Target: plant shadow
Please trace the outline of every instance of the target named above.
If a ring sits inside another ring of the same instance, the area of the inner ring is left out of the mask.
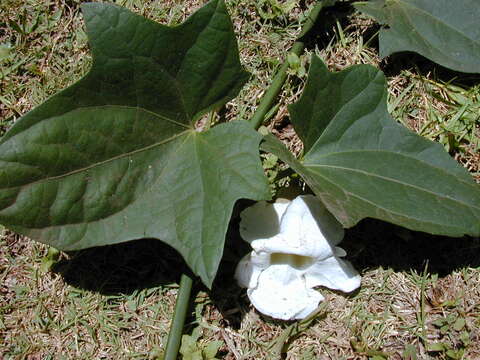
[[[452,83],[464,87],[470,87],[479,83],[480,79],[480,74],[464,73],[452,70],[434,62],[423,56],[414,52],[405,51],[392,54],[383,59],[379,65],[380,69],[384,72],[387,77],[394,77],[400,75],[403,71],[407,70],[411,71],[420,76],[428,78],[432,77],[437,81],[445,83]],[[352,24],[353,15],[357,12],[351,2],[339,2],[333,6],[324,8],[321,14],[310,32],[304,38],[305,44],[307,49],[325,49],[334,41],[341,41],[340,37],[338,33],[340,27],[346,36],[360,26],[365,26],[362,24]],[[362,44],[366,44],[378,54],[380,49],[379,38],[379,33],[382,27],[378,22],[374,21],[361,31]]]
[[[391,268],[395,271],[415,272],[422,273],[428,264],[427,272],[444,277],[462,268],[469,267],[475,268],[480,267],[480,239],[466,236],[462,238],[453,238],[412,231],[386,222],[374,219],[366,219],[347,231],[345,237],[340,246],[347,251],[347,258],[360,273],[381,267],[385,269]],[[242,255],[250,251],[242,246],[242,250],[236,249],[232,245],[245,243],[240,237],[238,233],[232,235],[227,242],[226,253],[215,282],[212,291],[207,291],[214,304],[221,313],[226,324],[234,328],[238,329],[244,316],[249,308],[249,303],[244,290],[238,287],[234,279],[235,267]],[[265,321],[275,323],[283,323],[267,317],[262,317]]]
[[[354,7],[350,4],[345,2],[340,2],[333,6],[325,7],[322,9],[321,13],[314,24],[311,29],[302,39],[304,41],[306,49],[325,48],[332,42],[332,39],[338,39],[338,25],[344,30],[350,23],[350,17],[355,11]]]
[[[413,231],[375,219],[366,219],[347,231],[344,239],[340,246],[347,251],[347,258],[360,273],[380,267],[393,269],[395,271],[409,271],[423,272],[428,261],[428,273],[436,273],[442,277],[464,267],[480,267],[480,238],[452,238],[432,235]],[[68,257],[55,264],[52,270],[61,275],[67,284],[86,290],[98,292],[105,295],[120,294],[130,294],[140,289],[178,283],[181,273],[191,274],[181,256],[171,247],[155,239],[140,239],[116,245],[106,246],[68,253]],[[250,306],[245,290],[239,287],[234,279],[235,268],[241,258],[251,250],[249,245],[241,239],[239,232],[240,212],[248,206],[253,205],[253,201],[241,200],[236,204],[226,237],[224,255],[211,290],[207,289],[197,278],[194,284],[191,299],[192,303],[197,293],[202,291],[207,293],[212,303],[221,315],[221,323],[236,329],[240,328],[241,323]],[[262,317],[267,322],[280,323],[273,319]]]
[[[404,71],[408,70],[413,72],[415,74],[424,78],[432,78],[439,82],[453,84],[463,87],[468,88],[478,84],[480,81],[480,74],[464,73],[452,70],[434,62],[419,54],[412,52],[398,52],[390,55],[383,60],[380,67],[387,77],[392,77],[400,75]]]
[[[437,274],[442,277],[447,275],[461,268],[468,267],[476,268],[480,266],[480,239],[466,236],[461,238],[455,238],[443,236],[438,236],[414,231],[382,221],[373,219],[365,219],[354,227],[346,231],[346,235],[341,245],[347,252],[347,257],[358,271],[362,271],[379,267],[390,268],[396,271],[412,271],[423,272],[428,262],[428,272]]]
[[[169,246],[156,239],[140,239],[118,244],[98,247],[72,252],[66,252],[67,256],[52,266],[53,272],[61,275],[66,283],[78,288],[96,292],[106,295],[119,294],[130,294],[137,290],[169,284],[178,282],[183,269],[186,269],[185,263],[177,252]]]
[[[241,321],[237,312],[238,308],[246,309],[249,305],[245,296],[241,296],[242,290],[233,279],[236,265],[240,258],[250,251],[249,245],[240,238],[238,227],[240,219],[240,211],[255,202],[248,200],[240,200],[235,205],[232,218],[227,233],[224,255],[212,290],[207,289],[192,273],[179,253],[168,245],[156,239],[139,239],[119,244],[98,247],[77,251],[66,252],[62,258],[52,266],[51,271],[62,276],[63,280],[69,285],[80,289],[99,293],[103,295],[130,295],[140,290],[179,283],[181,274],[184,273],[195,279],[191,299],[191,304],[195,300],[195,296],[201,291],[208,293],[215,305],[222,315],[224,320],[230,324],[239,325]]]
[[[351,229],[347,229],[345,237],[340,246],[347,251],[347,258],[360,273],[380,267],[400,271],[422,273],[428,262],[428,272],[444,277],[459,269],[467,267],[480,268],[480,239],[471,237],[455,238],[433,235],[409,230],[383,221],[372,219],[365,219]],[[62,275],[66,283],[81,289],[98,292],[105,295],[130,294],[142,289],[178,283],[182,273],[191,274],[181,256],[172,248],[156,239],[141,239],[120,244],[94,248],[68,253],[68,259],[63,259],[54,265],[53,272]],[[207,289],[197,278],[191,297],[192,303],[200,290],[206,292],[215,307],[221,315],[220,324],[227,325],[234,329],[239,329],[245,314],[252,308],[245,294],[245,290],[239,287],[234,279],[235,268],[241,258],[251,250],[249,245],[239,236],[240,211],[256,202],[242,199],[236,203],[228,229],[223,257],[215,280],[211,290]],[[262,316],[263,321],[280,325],[285,323]]]

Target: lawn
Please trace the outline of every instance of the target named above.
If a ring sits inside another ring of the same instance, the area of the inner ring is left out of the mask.
[[[362,274],[362,287],[349,296],[322,288],[325,299],[314,318],[298,323],[277,321],[261,315],[250,305],[245,293],[232,281],[235,264],[248,249],[238,234],[239,212],[251,202],[239,201],[235,208],[227,239],[227,246],[219,274],[211,291],[196,282],[193,301],[185,329],[184,360],[197,351],[203,352],[204,358],[240,359],[480,359],[480,239],[439,237],[412,231],[369,218],[348,231],[341,245],[348,253],[347,257]],[[158,241],[150,239],[62,254],[1,227],[0,248],[0,359],[160,359],[165,345],[178,287],[179,270],[185,266],[176,252]],[[309,39],[305,53],[298,58],[289,58],[288,78],[277,103],[269,112],[264,125],[296,154],[301,154],[302,144],[290,123],[287,105],[298,99],[305,83],[311,54],[319,55],[333,72],[355,64],[372,64],[386,73],[389,86],[388,109],[397,121],[424,137],[438,142],[480,182],[480,76],[449,71],[417,55],[401,54],[382,60],[378,55],[378,26],[373,20],[356,12],[348,1],[341,1],[333,8],[328,8]],[[0,134],[4,133],[17,119],[52,95],[81,78],[92,64],[78,0],[3,0],[0,4]],[[215,122],[251,117],[276,70],[282,63],[314,1],[248,0],[226,0],[238,40],[242,65],[253,75],[237,97],[215,115]],[[204,0],[117,0],[116,3],[162,24],[178,25],[203,4]],[[272,183],[272,192],[282,195],[285,185],[305,187],[303,183],[274,157],[263,155],[264,167]]]

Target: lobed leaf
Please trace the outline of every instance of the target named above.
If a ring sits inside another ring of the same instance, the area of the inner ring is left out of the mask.
[[[314,192],[345,227],[349,227],[366,217],[381,219],[414,230],[453,236],[472,235],[477,237],[480,233],[480,189],[466,170],[450,157],[443,149],[441,145],[422,138],[398,124],[388,114],[386,101],[387,97],[385,77],[380,71],[369,65],[356,65],[338,73],[330,73],[319,58],[313,57],[306,87],[299,101],[289,107],[292,122],[304,145],[305,157],[301,160],[296,160],[277,139],[270,135],[265,138],[262,148],[273,153],[286,162],[301,175]]]
[[[223,124],[201,133],[194,129],[195,121],[205,112],[224,104],[236,95],[249,75],[240,66],[237,47],[231,22],[222,0],[213,0],[178,27],[172,28],[157,24],[120,7],[104,3],[91,3],[82,5],[94,63],[89,73],[77,83],[54,96],[21,118],[0,142],[0,222],[20,233],[63,250],[75,250],[147,237],[160,239],[177,249],[195,273],[210,287],[215,276],[223,251],[225,235],[235,201],[240,198],[259,200],[269,198],[269,191],[258,155],[258,147],[261,137],[244,120]]]
[[[374,17],[382,24],[387,24],[389,28],[382,28],[379,35],[380,45],[380,56],[385,57],[396,52],[409,51],[416,52],[441,65],[457,71],[469,73],[480,73],[480,28],[478,24],[480,16],[480,4],[478,0],[372,0],[367,2],[359,2],[355,4],[356,8]]]

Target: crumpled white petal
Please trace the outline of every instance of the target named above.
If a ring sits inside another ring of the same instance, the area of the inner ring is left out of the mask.
[[[328,211],[318,199],[311,195],[303,195],[290,202],[282,200],[273,204],[259,202],[253,206],[244,210],[241,215],[240,232],[242,237],[251,244],[253,251],[242,259],[237,267],[235,276],[240,286],[247,287],[247,295],[254,306],[261,312],[272,317],[286,320],[303,318],[316,309],[323,296],[312,288],[316,286],[324,286],[349,293],[359,287],[361,278],[350,263],[339,258],[346,255],[344,250],[336,246],[342,239],[344,235],[343,227]]]
[[[306,287],[324,286],[334,290],[339,290],[347,293],[351,292],[360,286],[361,278],[358,273],[349,262],[335,256],[321,261],[317,262],[310,267],[305,275]]]
[[[254,288],[257,286],[260,273],[270,265],[270,254],[265,253],[261,254],[256,254],[252,256],[252,253],[249,253],[241,259],[237,267],[235,276],[239,286],[247,288]]]
[[[294,251],[300,255],[304,255],[305,249],[309,249],[309,256],[320,257],[324,258],[331,255],[331,246],[340,243],[344,236],[344,231],[343,227],[329,211],[325,207],[318,198],[312,195],[299,196],[290,203],[287,209],[282,216],[280,228],[280,232],[286,239],[290,245],[302,249],[298,252]]]
[[[277,264],[269,267],[259,274],[258,282],[262,285],[247,290],[247,295],[256,309],[262,313],[269,315],[278,319],[288,320],[304,318],[315,310],[318,306],[319,302],[324,299],[320,293],[311,288],[306,287],[305,281],[290,270],[287,265]]]
[[[280,199],[273,204],[262,201],[258,202],[254,205],[246,209],[241,213],[240,234],[243,239],[248,242],[259,239],[266,239],[272,237],[280,232],[280,219],[291,201]],[[257,226],[257,224],[262,224],[261,226]]]

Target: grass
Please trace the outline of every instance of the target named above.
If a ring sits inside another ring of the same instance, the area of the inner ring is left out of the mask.
[[[236,210],[221,271],[212,291],[207,293],[198,283],[186,330],[193,347],[187,351],[201,353],[208,359],[215,350],[217,359],[480,359],[480,239],[451,239],[413,232],[377,221],[366,220],[348,232],[342,245],[363,277],[361,290],[348,296],[325,289],[320,290],[326,298],[317,317],[299,325],[272,320],[262,316],[251,307],[243,291],[232,283],[232,271],[243,250],[237,229],[238,215]],[[178,280],[171,272],[183,268],[183,263],[172,250],[156,241],[148,240],[60,255],[56,261],[45,245],[38,244],[8,230],[2,230],[0,241],[0,359],[155,359],[161,356],[173,310]],[[379,67],[387,74],[389,85],[389,110],[398,121],[425,137],[439,142],[480,181],[479,125],[480,91],[478,76],[454,73],[439,68],[421,57],[400,55],[382,61],[378,56],[377,26],[369,19],[354,12],[346,2],[327,12],[326,20],[316,28],[316,35],[309,41],[305,54],[294,60],[278,104],[265,125],[296,153],[301,152],[302,145],[289,121],[287,106],[298,98],[306,79],[310,54],[315,53],[323,58],[331,70],[339,70],[353,64],[366,63]],[[0,124],[2,133],[20,116],[59,90],[75,82],[89,69],[90,61],[78,0],[3,0],[0,4]],[[313,1],[289,8],[288,1],[228,0],[227,4],[233,19],[243,64],[254,76],[237,97],[218,114],[226,120],[250,117],[276,69],[298,33],[303,19]],[[164,24],[178,24],[205,2],[199,0],[167,1],[118,0],[117,3]],[[264,157],[270,171],[281,174],[282,168],[268,157]]]

